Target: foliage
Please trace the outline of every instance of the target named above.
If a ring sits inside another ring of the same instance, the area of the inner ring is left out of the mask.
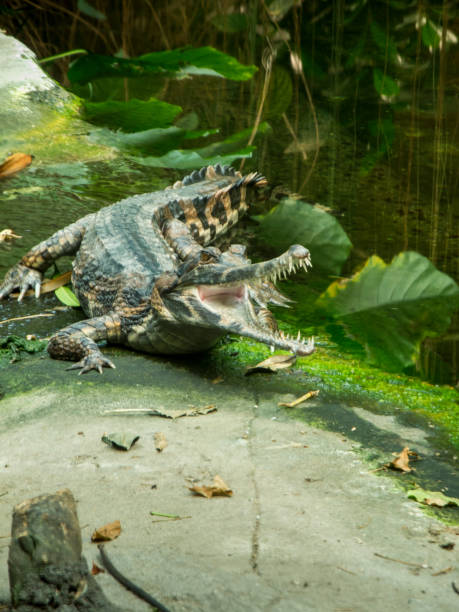
[[[182,110],[181,106],[173,105],[153,98],[151,98],[147,101],[133,99],[123,102],[113,100],[109,100],[104,102],[99,102],[84,101],[84,118],[91,122],[100,123],[112,129],[120,129],[124,132],[135,132],[155,128],[169,127],[177,116]]]
[[[55,290],[55,294],[58,299],[66,306],[75,307],[75,308],[80,306],[79,300],[74,293],[69,287],[65,286],[61,286]]]
[[[47,342],[43,340],[29,339],[21,337],[17,335],[9,335],[0,339],[0,358],[7,358],[11,361],[20,361],[22,352],[33,353],[41,352],[46,348]]]
[[[261,235],[275,250],[284,250],[294,243],[306,245],[311,253],[311,257],[314,267],[329,273],[339,273],[344,262],[347,258],[352,246],[350,241],[345,232],[337,220],[331,215],[319,208],[300,200],[285,199],[265,216],[259,218]]]
[[[244,141],[238,134],[234,135],[231,142],[227,139],[199,149],[189,149],[186,141],[206,138],[219,132],[213,129],[197,130],[200,121],[195,113],[179,118],[182,108],[151,96],[146,100],[133,98],[126,100],[104,99],[96,102],[90,99],[83,99],[83,116],[87,120],[105,128],[94,131],[91,136],[94,141],[121,149],[146,166],[190,169],[217,163],[231,163],[238,158],[250,157],[255,147],[246,146],[251,130],[244,131]],[[94,82],[109,80],[110,84],[105,93],[106,98],[119,89],[117,83],[128,77],[135,78],[157,75],[179,78],[201,75],[226,78],[234,80],[246,80],[251,78],[256,70],[256,66],[244,66],[233,57],[210,47],[184,48],[145,54],[133,59],[95,54],[86,54],[73,61],[68,72],[68,78],[74,84],[90,83],[89,96],[92,91]],[[187,125],[189,115],[193,115],[192,128]],[[76,90],[81,94],[81,86]],[[266,128],[262,124],[261,131]]]
[[[128,58],[101,55],[92,53],[80,57],[73,62],[68,71],[68,77],[71,82],[83,84],[98,78],[114,77],[139,77],[158,73],[172,77],[183,77],[189,74],[196,75],[204,75],[222,77],[234,80],[249,80],[256,71],[256,66],[245,66],[239,63],[235,58],[210,47],[192,48],[191,47],[145,54],[137,58]]]
[[[354,341],[363,346],[370,361],[390,371],[399,371],[411,365],[418,356],[420,344],[425,337],[439,335],[449,327],[451,315],[459,305],[459,286],[447,275],[437,270],[428,259],[415,252],[404,252],[395,257],[388,266],[377,256],[370,257],[364,267],[349,280],[333,282],[317,302],[318,307],[324,311],[332,321],[337,322]]]

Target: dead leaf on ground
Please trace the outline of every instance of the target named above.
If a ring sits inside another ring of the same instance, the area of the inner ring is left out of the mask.
[[[306,393],[292,402],[279,402],[277,406],[282,407],[293,408],[313,397],[315,397],[319,394],[320,390],[316,390],[314,391],[310,391]]]
[[[165,448],[167,447],[168,443],[168,442],[163,432],[156,432],[154,435],[154,439],[155,447],[158,452],[160,452]]]
[[[215,496],[225,496],[232,497],[233,492],[218,474],[214,478],[212,485],[193,485],[192,487],[188,487],[190,491],[198,495],[208,498]]]
[[[122,450],[126,451],[130,449],[138,440],[140,436],[136,434],[128,432],[117,432],[109,434],[104,433],[101,439],[105,443],[110,446],[118,450]]]
[[[22,236],[15,234],[12,229],[5,229],[1,231],[0,232],[0,243],[15,240],[13,239],[18,239],[22,238]]]
[[[16,173],[21,170],[30,165],[32,161],[32,156],[24,153],[16,153],[6,158],[4,162],[0,166],[0,178],[4,178],[11,175]]]
[[[296,362],[296,355],[274,355],[264,360],[253,366],[247,367],[245,374],[248,375],[259,372],[276,372],[279,370],[289,368],[293,366]]]
[[[119,519],[112,522],[101,527],[96,529],[93,533],[91,537],[91,541],[93,542],[110,541],[116,539],[120,535],[121,531],[121,525]]]
[[[419,455],[414,451],[410,451],[409,447],[405,447],[399,454],[395,454],[395,459],[386,466],[399,471],[410,472],[414,469],[409,466],[410,457],[419,458]]]
[[[105,573],[105,570],[97,565],[94,561],[93,563],[91,573],[92,575],[96,575],[101,573]]]
[[[133,409],[127,408],[108,410],[104,411],[104,414],[143,414],[151,416],[158,416],[160,417],[174,419],[182,417],[191,417],[209,414],[218,411],[214,404],[201,408],[199,408],[192,406],[188,409],[184,410],[169,410],[161,408],[156,409],[132,408]]]

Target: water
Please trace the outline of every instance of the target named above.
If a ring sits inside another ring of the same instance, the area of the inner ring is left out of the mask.
[[[299,193],[307,202],[323,204],[338,219],[353,243],[353,249],[341,272],[348,277],[374,253],[388,262],[401,251],[414,250],[430,258],[440,270],[457,279],[459,275],[459,215],[457,163],[458,159],[458,107],[452,103],[456,95],[453,88],[444,95],[445,120],[439,122],[437,108],[427,101],[415,110],[402,103],[394,107],[369,96],[340,96],[328,91],[317,92],[311,107],[301,80],[290,75],[285,68],[276,66],[271,75],[271,85],[262,116],[271,128],[256,140],[257,148],[253,158],[244,162],[244,171],[257,169],[267,176],[276,193]],[[23,237],[19,242],[0,246],[0,276],[18,260],[27,249],[76,219],[131,194],[162,188],[187,172],[148,168],[127,159],[107,163],[61,162],[46,166],[34,164],[26,171],[3,181],[0,212],[0,229],[10,227]],[[220,126],[220,139],[255,123],[265,75],[261,72],[251,82],[239,84],[206,77],[167,83],[167,101],[182,105],[185,114],[195,111],[199,117],[199,128]],[[457,379],[457,353],[458,321],[457,315],[444,338],[428,339],[424,344],[422,356],[411,371],[433,381],[454,384]],[[51,332],[56,323],[45,318],[14,321],[3,327],[2,333]],[[2,319],[21,317],[26,310],[39,311],[41,307],[29,300],[20,306],[7,301],[2,306]],[[256,240],[256,225],[248,220],[240,229],[243,240],[254,235],[255,258],[272,254],[262,240]],[[196,148],[209,142],[204,139],[192,143]],[[322,278],[322,291],[332,279]],[[263,212],[267,209],[256,205],[255,212]],[[295,325],[294,314],[289,314],[289,321]],[[136,83],[136,96],[141,94]]]

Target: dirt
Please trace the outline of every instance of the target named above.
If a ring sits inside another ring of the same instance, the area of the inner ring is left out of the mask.
[[[323,430],[291,417],[288,409],[277,406],[287,397],[272,390],[280,380],[284,389],[291,374],[263,374],[232,381],[213,382],[182,361],[167,361],[122,351],[113,356],[118,369],[82,376],[64,370],[67,364],[35,356],[0,371],[0,384],[5,394],[0,404],[0,600],[8,600],[8,539],[13,506],[27,498],[68,487],[77,499],[86,559],[101,565],[98,549],[89,540],[94,529],[115,520],[121,521],[122,534],[105,548],[117,567],[172,611],[211,610],[331,610],[455,610],[459,601],[451,582],[459,583],[457,530],[426,515],[384,471],[378,471],[365,459],[371,450],[342,433]],[[151,609],[105,574],[96,576],[108,598],[133,612]],[[170,419],[138,413],[121,414],[106,412],[121,409],[181,410],[212,405],[218,410],[199,416]],[[210,484],[218,474],[232,490],[234,495],[208,498],[195,495],[188,489],[193,483]],[[116,450],[100,441],[104,433],[128,431],[141,437],[129,451]],[[425,456],[435,453],[421,429],[401,426],[397,450],[418,440]],[[343,415],[352,411],[393,435],[396,419],[376,418],[363,408],[341,405]],[[329,410],[328,402],[319,395],[305,403],[303,410]],[[154,446],[157,433],[163,433],[168,445],[159,453]],[[175,520],[150,513],[180,516]]]

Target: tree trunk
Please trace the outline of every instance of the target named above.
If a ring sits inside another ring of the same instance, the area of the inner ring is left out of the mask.
[[[12,609],[21,612],[28,612],[53,609],[68,612],[81,611],[116,612],[121,610],[108,601],[93,576],[89,573],[87,563],[82,554],[81,536],[75,501],[71,492],[67,488],[50,495],[44,495],[22,502],[14,508],[12,524],[12,539],[10,547],[8,563]]]

